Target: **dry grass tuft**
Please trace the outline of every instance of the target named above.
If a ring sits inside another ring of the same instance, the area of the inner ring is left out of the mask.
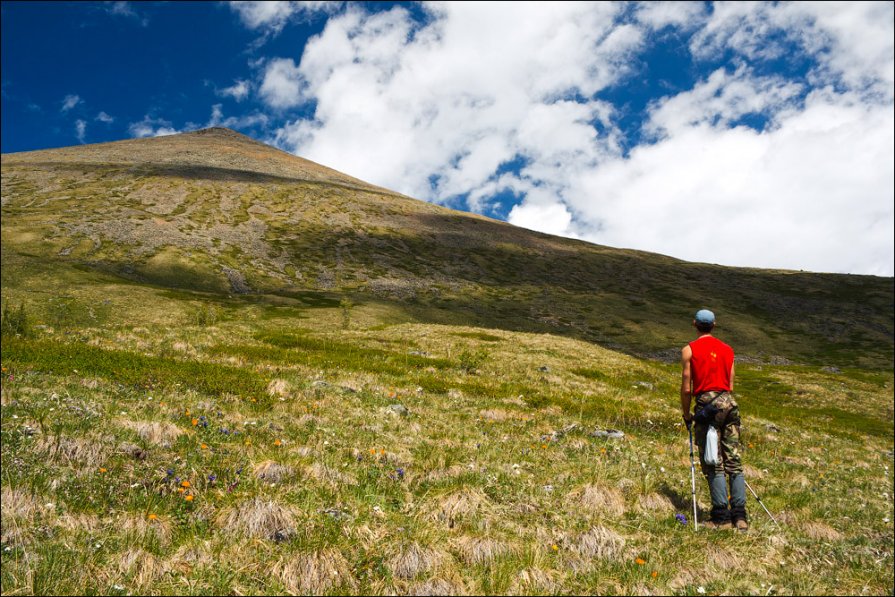
[[[267,482],[278,483],[293,475],[293,469],[288,466],[280,464],[270,460],[266,460],[258,464],[254,468],[254,474],[259,479]]]
[[[318,552],[301,554],[281,561],[274,566],[273,573],[292,594],[319,595],[329,592],[335,588],[343,588],[356,589],[357,583],[351,572],[351,568],[348,562],[338,550],[330,548]]]
[[[655,493],[651,493],[646,495],[642,495],[638,497],[638,506],[640,510],[645,512],[666,513],[674,512],[674,506],[668,497]]]
[[[411,586],[406,594],[418,596],[439,596],[464,595],[465,591],[462,586],[451,581],[439,578],[434,578],[422,583],[417,583]]]
[[[511,551],[509,547],[504,543],[486,538],[476,538],[463,536],[453,542],[453,545],[463,562],[469,565],[484,564],[491,563],[494,559]]]
[[[420,574],[430,572],[442,563],[446,557],[444,553],[433,549],[421,547],[418,543],[412,543],[393,556],[386,562],[386,566],[395,577],[405,579],[412,579]]]
[[[570,494],[570,498],[592,513],[597,514],[607,514],[618,517],[624,515],[626,508],[625,499],[623,493],[617,489],[590,484]]]
[[[171,423],[163,422],[165,423],[146,421],[125,422],[125,424],[129,427],[135,430],[141,439],[147,443],[163,447],[170,447],[173,443],[183,432],[180,428]]]
[[[512,594],[522,595],[535,593],[542,594],[557,594],[560,588],[560,586],[555,577],[555,572],[536,568],[529,568],[521,571],[514,580],[508,592]]]
[[[742,564],[741,559],[734,553],[722,547],[717,547],[708,551],[708,564],[722,572],[739,570]]]
[[[130,549],[119,557],[117,569],[119,573],[132,579],[133,584],[137,587],[149,587],[155,580],[161,576],[163,571],[159,561],[154,555],[141,549]]]
[[[78,465],[89,468],[96,468],[103,464],[109,454],[109,447],[94,438],[77,437],[49,436],[41,438],[39,447],[44,452],[45,456],[54,462],[72,465]]]
[[[617,560],[621,559],[626,542],[625,538],[614,531],[602,526],[594,526],[587,532],[581,535],[573,545],[572,550],[583,559],[587,560],[592,559]]]
[[[256,498],[242,503],[236,508],[232,508],[221,513],[217,518],[218,525],[227,530],[237,530],[247,537],[260,539],[283,540],[295,533],[295,519],[292,511],[272,501],[260,498]]]
[[[822,541],[838,541],[842,539],[842,534],[835,529],[824,523],[812,521],[813,522],[807,522],[800,525],[803,532],[812,539]]]
[[[274,379],[267,385],[267,393],[272,397],[287,397],[290,393],[290,384],[284,380],[280,379]]]
[[[337,488],[347,485],[355,485],[357,480],[347,474],[332,468],[320,462],[315,462],[304,469],[306,475],[309,477],[325,484],[332,488]]]
[[[487,496],[480,489],[465,488],[439,498],[432,514],[432,518],[452,526],[459,520],[473,515],[491,505]]]

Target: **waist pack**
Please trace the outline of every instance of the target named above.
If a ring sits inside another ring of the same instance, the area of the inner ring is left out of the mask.
[[[728,423],[740,424],[737,415],[734,420],[728,421],[731,412],[735,410],[737,405],[729,392],[720,392],[705,404],[695,410],[693,418],[696,422],[705,425],[712,425],[718,428],[722,428]]]

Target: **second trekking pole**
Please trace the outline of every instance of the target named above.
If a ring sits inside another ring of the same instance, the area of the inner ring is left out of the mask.
[[[690,446],[691,478],[691,490],[693,506],[693,510],[694,532],[698,529],[696,495],[695,469],[693,443],[692,420],[686,423],[689,432]]]

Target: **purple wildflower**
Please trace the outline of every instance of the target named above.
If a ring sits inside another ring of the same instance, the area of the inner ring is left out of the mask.
[[[212,474],[208,476],[208,479],[210,483],[214,483],[215,482],[217,477],[216,476],[215,474]]]
[[[686,516],[682,514],[676,514],[675,517],[677,521],[683,525],[687,525],[688,523]]]
[[[170,468],[166,470],[166,473],[169,478],[170,477],[174,475],[174,470]]]

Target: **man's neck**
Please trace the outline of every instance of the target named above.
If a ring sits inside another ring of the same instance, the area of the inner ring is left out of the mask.
[[[701,339],[705,337],[712,337],[712,333],[710,332],[708,333],[700,333],[697,339]]]

